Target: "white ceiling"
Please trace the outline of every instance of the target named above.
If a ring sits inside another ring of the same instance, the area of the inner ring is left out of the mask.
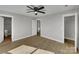
[[[66,7],[63,5],[44,5],[45,7],[46,12],[45,10],[46,14],[37,13],[39,14],[36,16],[33,12],[31,13],[25,13],[29,10],[27,10],[28,8],[24,5],[0,5],[0,10],[6,11],[19,14],[26,15],[27,17],[27,15],[35,17],[39,16],[42,16],[50,14],[54,14],[55,13],[64,11],[72,9],[77,8],[79,7],[78,5],[70,5],[67,7]]]

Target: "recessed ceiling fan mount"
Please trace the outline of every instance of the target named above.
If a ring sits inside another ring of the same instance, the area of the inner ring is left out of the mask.
[[[46,8],[44,6],[40,5],[38,6],[30,5],[26,7],[30,8],[28,9],[30,10],[26,13],[34,12],[36,16],[39,12],[40,13],[45,14],[44,9]]]

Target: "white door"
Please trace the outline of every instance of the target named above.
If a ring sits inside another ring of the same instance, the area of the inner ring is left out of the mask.
[[[0,44],[4,39],[4,20],[1,16],[0,19]]]
[[[37,35],[37,20],[32,20],[32,35]]]

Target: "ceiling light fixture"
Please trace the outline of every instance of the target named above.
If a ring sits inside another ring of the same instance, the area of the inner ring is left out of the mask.
[[[37,12],[35,10],[35,15],[37,15]]]
[[[37,13],[36,10],[35,13]]]
[[[46,14],[45,13],[43,9],[45,9],[45,7],[41,5],[38,6],[32,5],[26,7],[28,8],[33,11],[29,11],[26,13],[34,12],[36,16],[38,13]]]

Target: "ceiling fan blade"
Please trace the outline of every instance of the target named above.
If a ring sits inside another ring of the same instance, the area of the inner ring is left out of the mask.
[[[30,6],[35,7],[34,5],[30,5]]]
[[[29,11],[26,13],[35,12],[33,11]]]
[[[28,6],[27,7],[29,8],[33,10],[34,10],[32,7]]]
[[[39,10],[42,11],[48,11],[44,9],[41,9],[43,10]]]
[[[44,14],[46,13],[42,11],[41,11],[37,11]]]
[[[43,5],[42,7],[38,8],[38,10],[44,9]]]

